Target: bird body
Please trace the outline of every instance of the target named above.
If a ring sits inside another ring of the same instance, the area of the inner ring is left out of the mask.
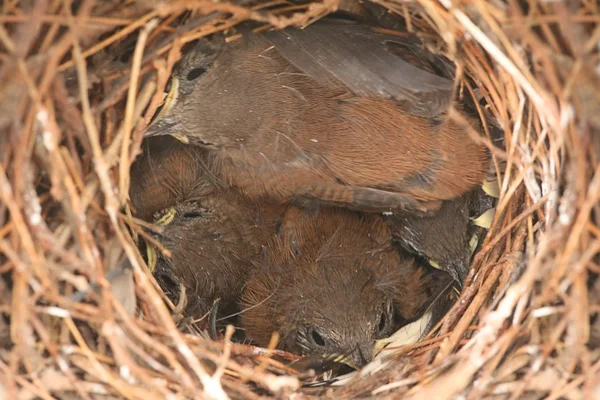
[[[206,151],[200,148],[186,146],[171,138],[155,138],[154,143],[146,144],[144,153],[131,168],[132,184],[130,195],[137,216],[159,225],[159,232],[151,234],[172,254],[169,258],[159,253],[154,273],[159,283],[176,303],[182,286],[185,287],[188,300],[187,314],[198,316],[208,311],[214,300],[219,298],[224,311],[236,302],[247,275],[262,255],[268,242],[277,229],[281,216],[281,209],[277,203],[255,202],[236,192],[223,187],[206,169]]]
[[[425,259],[432,265],[449,273],[458,285],[462,286],[468,272],[470,259],[478,243],[483,230],[473,220],[493,208],[493,199],[487,195],[482,189],[478,188],[456,199],[444,201],[439,209],[427,216],[421,216],[408,213],[394,213],[384,217],[388,223],[395,242],[399,243],[404,249]]]
[[[325,356],[345,356],[353,366],[360,367],[372,359],[375,341],[389,336],[399,328],[420,315],[434,296],[442,282],[433,280],[410,256],[399,252],[392,246],[390,230],[379,215],[361,215],[344,209],[323,208],[317,213],[293,207],[286,212],[280,235],[271,244],[264,262],[251,275],[243,291],[241,323],[249,338],[264,346],[268,344],[272,333],[277,331],[281,336],[280,348],[306,355]]]
[[[466,128],[439,114],[433,115],[450,95],[451,83],[424,70],[416,68],[390,51],[389,43],[403,42],[398,37],[365,31],[366,27],[333,20],[315,23],[304,30],[283,31],[290,45],[304,50],[295,52],[275,33],[267,35],[248,35],[231,43],[212,46],[203,42],[184,57],[174,77],[174,101],[148,130],[147,136],[176,134],[185,141],[211,150],[213,171],[225,181],[253,198],[269,196],[281,202],[316,202],[320,204],[342,206],[360,211],[421,210],[436,209],[442,200],[458,197],[481,182],[487,168],[487,156],[484,148],[470,140]],[[327,33],[333,34],[341,29],[351,36],[339,38],[327,48],[318,47],[316,43],[327,44]],[[353,47],[336,53],[336,44],[353,42]],[[370,52],[371,60],[362,58],[361,50],[376,49]],[[424,79],[423,90],[419,91],[419,78]],[[310,59],[311,50],[320,55]],[[404,71],[410,75],[397,79]]]
[[[446,110],[451,106],[453,86],[446,63],[420,48],[414,38],[383,34],[357,23],[324,19],[304,28],[247,35],[229,43],[202,40],[184,56],[175,71],[168,100],[145,136],[171,135],[181,140],[178,152],[202,155],[180,159],[178,183],[192,189],[179,188],[165,177],[169,202],[176,204],[175,217],[163,229],[164,242],[181,253],[162,263],[165,270],[189,286],[191,291],[209,299],[221,296],[240,298],[241,324],[250,339],[265,347],[276,330],[281,336],[280,348],[308,355],[344,355],[357,367],[371,360],[374,343],[419,316],[449,281],[447,274],[428,271],[422,259],[435,260],[461,284],[468,260],[469,193],[481,184],[488,169],[487,149],[470,138],[468,128],[447,117]],[[160,198],[148,185],[141,209],[158,211]],[[209,234],[224,229],[222,247],[212,244],[198,257],[198,243],[210,243]],[[477,129],[480,125],[465,114],[465,120]],[[403,243],[404,251],[393,245],[393,238]],[[187,218],[189,208],[202,216]],[[379,212],[394,211],[387,221]],[[204,209],[214,210],[208,219]],[[404,252],[411,250],[418,258]]]

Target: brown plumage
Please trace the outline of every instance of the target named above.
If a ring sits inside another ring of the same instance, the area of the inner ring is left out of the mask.
[[[241,323],[249,338],[264,346],[268,343],[272,333],[276,331],[281,335],[280,348],[306,355],[327,356],[338,355],[346,356],[357,368],[372,360],[374,341],[388,336],[421,314],[444,282],[436,281],[414,262],[412,257],[401,254],[392,245],[390,232],[381,217],[376,215],[362,215],[342,209],[322,208],[316,213],[296,208],[289,208],[281,229],[282,235],[272,242],[265,263],[254,271],[243,291]]]
[[[283,202],[293,201],[343,206],[364,211],[411,210],[430,210],[438,208],[441,201],[458,197],[481,182],[487,169],[487,151],[470,139],[465,129],[444,116],[452,95],[452,81],[433,74],[440,70],[412,36],[399,37],[377,33],[362,25],[340,20],[322,20],[302,30],[293,29],[261,35],[249,34],[231,43],[215,45],[204,41],[186,55],[174,76],[171,94],[176,97],[148,130],[147,136],[175,134],[185,141],[211,149],[211,169],[225,181],[255,199],[266,194]],[[408,62],[402,60],[401,53],[407,54]]]
[[[262,255],[264,247],[275,232],[280,221],[281,213],[279,206],[265,202],[257,203],[228,189],[223,189],[205,167],[206,153],[202,148],[186,146],[171,138],[154,138],[144,146],[144,154],[132,165],[130,197],[136,216],[152,222],[163,221],[160,225],[160,232],[153,235],[172,253],[170,258],[159,255],[154,274],[165,291],[177,302],[180,292],[180,285],[185,286],[188,302],[187,315],[198,316],[206,312],[216,298],[220,298],[223,312],[236,301],[247,275],[255,263]]]

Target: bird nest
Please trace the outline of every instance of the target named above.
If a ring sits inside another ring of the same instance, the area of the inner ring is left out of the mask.
[[[408,30],[419,34],[430,48],[449,57],[457,64],[458,90],[476,93],[486,104],[481,109],[505,135],[504,147],[496,146],[487,129],[482,140],[492,153],[500,193],[495,216],[456,304],[423,342],[389,351],[395,356],[337,386],[306,386],[311,379],[270,357],[276,352],[231,341],[231,328],[219,342],[179,330],[135,243],[144,232],[126,207],[130,165],[140,152],[143,131],[162,102],[164,89],[184,44],[248,20],[280,28],[305,25],[339,8],[358,5],[331,0],[301,4],[278,0],[230,3],[209,1],[15,0],[2,2],[0,20],[0,274],[0,397],[13,399],[54,398],[194,398],[325,397],[342,398],[403,396],[427,399],[492,397],[511,398],[597,398],[600,394],[600,293],[599,266],[600,234],[600,46],[600,9],[596,1],[526,1],[374,0],[390,12],[379,17],[402,19]],[[452,109],[449,118],[461,118]],[[132,268],[120,268],[126,259]]]

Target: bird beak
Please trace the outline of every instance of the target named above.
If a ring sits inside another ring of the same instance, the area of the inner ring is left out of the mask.
[[[169,225],[173,220],[176,214],[176,209],[174,208],[170,208],[167,212],[156,221],[155,224],[162,227]]]
[[[171,81],[171,86],[170,90],[165,99],[161,110],[157,116],[155,120],[157,121],[163,119],[173,108],[177,103],[179,91],[179,80],[176,76],[172,76]]]
[[[148,137],[168,135],[176,135],[179,133],[180,129],[179,130],[180,125],[178,121],[173,117],[165,117],[159,120],[155,120],[146,130],[143,137]]]
[[[157,265],[158,261],[158,254],[156,248],[148,241],[146,241],[146,245],[147,265],[150,271],[153,272]],[[155,225],[162,227],[169,225],[173,220],[175,216],[176,212],[175,208],[170,208],[159,220],[155,221]]]
[[[483,181],[482,187],[484,191],[488,196],[496,198],[499,198],[500,189],[497,180],[491,179],[487,179]]]
[[[463,281],[466,276],[468,272],[468,266],[462,261],[458,261],[450,266],[442,266],[436,261],[428,258],[428,264],[432,267],[441,271],[448,273],[458,285],[462,288]]]
[[[153,272],[157,265],[157,256],[156,249],[148,242],[146,242],[147,265],[151,273]]]
[[[173,116],[171,112],[177,103],[179,90],[179,81],[177,77],[173,76],[171,82],[171,88],[165,99],[163,106],[159,113],[147,129],[144,135],[146,137],[169,135],[177,136],[179,125],[177,119]]]
[[[490,228],[494,218],[496,209],[494,208],[490,208],[477,218],[471,218],[471,219],[476,226],[479,226],[483,228],[488,229]]]
[[[364,344],[359,344],[352,354],[350,355],[349,359],[344,360],[346,364],[356,369],[360,369],[373,360],[374,344],[369,342]]]

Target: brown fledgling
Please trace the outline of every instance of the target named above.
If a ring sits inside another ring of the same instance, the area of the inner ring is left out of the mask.
[[[216,45],[203,40],[184,57],[173,77],[169,96],[163,111],[148,129],[146,136],[173,135],[182,140],[211,150],[212,168],[225,182],[238,188],[253,198],[268,195],[284,202],[311,203],[342,206],[361,211],[408,210],[412,212],[437,209],[442,201],[458,197],[481,183],[488,166],[486,149],[470,139],[466,129],[444,115],[452,99],[452,80],[437,75],[439,61],[421,47],[415,37],[384,34],[351,21],[324,19],[305,28],[244,35],[242,39]]]
[[[250,339],[263,346],[268,344],[273,332],[280,333],[280,348],[301,354],[327,357],[344,355],[352,366],[361,367],[372,359],[375,341],[389,336],[402,326],[420,315],[434,298],[441,282],[432,281],[424,269],[418,266],[412,257],[401,254],[392,244],[390,230],[379,215],[362,215],[339,208],[323,208],[316,213],[292,207],[288,209],[281,230],[282,234],[273,241],[264,263],[253,272],[244,288],[241,305],[241,324]]]
[[[219,308],[225,312],[234,305],[248,274],[277,229],[282,214],[278,204],[274,205],[266,201],[257,203],[231,190],[222,188],[219,182],[205,169],[206,151],[198,147],[184,145],[172,138],[164,137],[146,141],[143,155],[132,165],[130,197],[136,216],[159,225],[159,233],[152,233],[157,240],[172,253],[170,258],[158,252],[150,252],[158,255],[153,272],[160,285],[176,304],[179,299],[181,285],[185,286],[188,302],[185,314],[192,316],[200,316],[207,312],[217,298],[222,299]]]

